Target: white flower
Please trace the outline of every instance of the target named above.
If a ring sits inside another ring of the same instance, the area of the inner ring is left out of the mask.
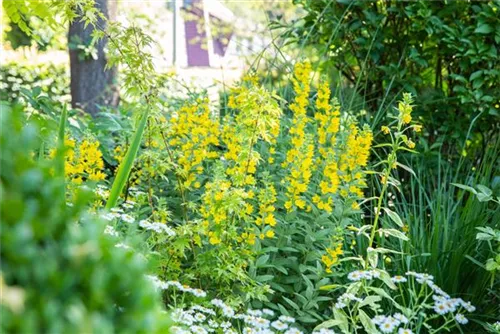
[[[123,243],[119,243],[115,245],[115,247],[120,248],[127,249],[131,249],[131,247]]]
[[[190,291],[194,296],[202,298],[206,297],[206,292],[200,289],[191,289],[191,291]]]
[[[110,221],[116,218],[114,214],[112,213],[103,213],[102,215],[101,213],[101,218],[106,220],[109,221]]]
[[[355,271],[348,274],[348,279],[352,281],[359,281],[363,276],[361,271]]]
[[[222,312],[224,316],[230,318],[234,316],[235,315],[235,311],[230,307],[226,305],[225,304],[222,308]]]
[[[197,334],[205,334],[209,333],[202,327],[198,326],[191,326],[190,329],[192,333]]]
[[[402,283],[407,282],[407,279],[403,276],[397,275],[391,278],[392,282],[397,283]]]
[[[273,311],[269,309],[265,308],[266,309],[262,309],[262,313],[264,314],[272,317],[275,314],[274,311]]]
[[[194,316],[195,321],[200,322],[204,322],[202,321],[206,320],[206,316],[204,314],[200,313],[196,313]]]
[[[255,317],[248,323],[251,323],[254,327],[261,328],[268,328],[270,323],[271,322],[267,319],[260,317]]]
[[[209,320],[208,323],[209,326],[213,328],[218,328],[219,326],[219,325],[216,321],[212,320]]]
[[[104,234],[107,234],[115,237],[119,236],[119,233],[115,230],[113,226],[109,225],[106,225],[104,232]]]
[[[338,302],[334,304],[334,307],[337,309],[341,309],[347,306],[345,303],[341,302]]]
[[[461,303],[462,307],[464,307],[467,311],[472,313],[473,312],[477,309],[469,302],[464,302],[462,299]]]
[[[218,299],[212,299],[211,302],[211,304],[215,305],[213,306],[221,307],[225,306],[224,302],[222,300]]]
[[[412,330],[408,329],[401,328],[398,330],[398,334],[414,334]]]
[[[323,328],[318,331],[314,331],[313,334],[335,334],[335,331],[334,331],[330,329]]]
[[[281,321],[277,320],[277,321],[272,322],[271,326],[276,329],[279,330],[284,330],[288,328],[288,325],[285,323]]]
[[[248,311],[247,309],[247,314],[254,316],[256,316],[257,317],[262,315],[262,311],[258,310],[253,310],[249,309]]]
[[[436,302],[434,306],[434,311],[438,314],[443,315],[451,311],[447,303],[445,302]]]
[[[372,317],[372,322],[377,325],[379,325],[383,323],[386,319],[386,317],[382,315],[378,315],[373,318]]]
[[[409,321],[407,317],[400,313],[396,313],[393,315],[393,319],[394,318],[400,322],[400,323],[407,324]]]
[[[131,216],[127,214],[123,214],[120,216],[121,220],[122,220],[130,224],[134,223],[135,219]]]
[[[223,321],[220,325],[221,328],[223,329],[227,329],[231,327],[231,323],[226,321],[224,323]]]
[[[392,333],[394,330],[396,326],[394,322],[390,321],[389,322],[387,318],[386,320],[379,325],[381,332],[386,333]]]
[[[303,332],[295,328],[290,328],[283,333],[285,334],[303,334]]]
[[[283,322],[288,323],[295,323],[295,318],[289,316],[283,315],[281,315],[278,319]]]
[[[455,315],[455,320],[460,324],[464,325],[468,323],[468,319],[462,314],[461,315],[460,313]]]

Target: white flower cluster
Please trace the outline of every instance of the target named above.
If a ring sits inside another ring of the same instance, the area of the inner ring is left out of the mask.
[[[376,270],[357,270],[348,274],[348,279],[351,281],[358,281],[362,279],[369,280],[380,277],[380,272]]]
[[[206,292],[200,289],[192,288],[188,286],[183,285],[180,283],[176,281],[168,281],[166,282],[161,280],[156,276],[150,275],[146,275],[146,277],[150,279],[153,283],[155,287],[162,290],[166,290],[172,287],[176,288],[181,291],[184,292],[192,294],[193,296],[203,298],[207,296]]]
[[[335,334],[335,331],[334,331],[330,329],[326,329],[324,328],[313,332],[312,334]]]
[[[172,328],[172,333],[176,334],[221,332],[229,334],[235,334],[239,333],[248,334],[271,334],[275,333],[292,334],[303,334],[299,329],[290,326],[296,321],[291,317],[282,315],[276,320],[269,319],[275,314],[271,309],[253,310],[248,310],[244,313],[236,313],[234,309],[226,304],[221,299],[214,299],[210,302],[214,309],[198,305],[195,305],[186,310],[182,309],[178,309],[173,312],[172,319],[178,325]],[[315,332],[315,334],[329,334],[334,332]],[[236,320],[239,326],[233,326]]]
[[[411,276],[415,277],[416,281],[421,284],[425,284],[436,294],[432,296],[434,303],[433,309],[437,314],[442,315],[455,312],[461,308],[465,309],[466,311],[471,313],[475,311],[476,308],[469,302],[465,302],[462,298],[452,298],[445,292],[433,282],[434,277],[431,275],[413,272],[411,271],[406,273],[407,276]],[[468,319],[464,315],[459,313],[455,316],[455,320],[460,324],[468,324]]]
[[[119,234],[115,229],[114,227],[110,225],[106,225],[104,232],[104,233],[112,236],[117,237],[119,236]]]
[[[392,333],[395,329],[401,325],[406,325],[410,322],[407,317],[400,313],[396,313],[391,316],[378,315],[373,318],[372,321],[375,325],[377,325],[382,333]],[[405,328],[398,328],[398,334],[413,334],[412,330]]]
[[[351,293],[344,293],[344,294],[340,296],[334,306],[338,309],[341,309],[345,307],[349,304],[350,301],[353,301],[361,303],[364,300],[360,298]]]
[[[131,216],[127,214],[123,213],[123,210],[119,208],[113,208],[107,213],[101,214],[101,217],[106,220],[111,221],[115,219],[120,219],[125,222],[131,224],[135,222],[135,219]]]
[[[175,236],[175,232],[165,224],[164,223],[156,222],[151,223],[146,220],[142,220],[139,222],[139,226],[147,230],[151,230],[159,234],[164,233],[171,237]]]
[[[94,191],[96,195],[103,199],[107,199],[109,196],[109,192],[107,187],[103,185],[99,184]]]

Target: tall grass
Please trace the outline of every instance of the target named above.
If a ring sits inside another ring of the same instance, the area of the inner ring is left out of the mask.
[[[500,207],[493,203],[479,202],[475,196],[452,185],[451,182],[472,185],[482,184],[490,187],[494,177],[499,175],[500,139],[489,145],[485,155],[481,161],[460,160],[457,164],[447,161],[440,155],[432,157],[424,155],[410,158],[405,164],[413,166],[416,175],[399,175],[405,180],[403,194],[395,194],[396,198],[392,199],[395,209],[408,226],[409,241],[403,244],[404,253],[413,255],[404,255],[393,265],[400,266],[400,271],[411,270],[430,273],[435,276],[437,284],[451,294],[466,298],[476,304],[485,320],[493,320],[500,310],[499,301],[492,292],[491,281],[491,274],[479,265],[487,258],[489,250],[486,244],[481,244],[476,240],[477,228],[483,226],[500,227]]]

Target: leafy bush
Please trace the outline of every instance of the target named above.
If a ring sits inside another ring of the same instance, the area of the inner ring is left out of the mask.
[[[2,105],[2,130],[0,139],[1,155],[1,200],[0,213],[2,218],[1,249],[1,281],[2,297],[1,302],[2,332],[49,333],[74,332],[154,332],[166,329],[166,315],[161,313],[158,295],[145,276],[147,265],[140,255],[114,246],[116,242],[102,233],[104,227],[100,218],[84,212],[92,193],[82,188],[71,203],[66,204],[63,180],[53,174],[57,169],[57,159],[47,160],[37,154],[38,144],[38,125],[25,120],[20,110],[9,110],[8,105]]]

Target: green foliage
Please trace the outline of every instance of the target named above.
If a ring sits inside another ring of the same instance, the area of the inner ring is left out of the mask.
[[[403,193],[391,191],[384,202],[400,215],[408,233],[409,241],[401,247],[403,254],[387,265],[401,272],[409,269],[427,272],[435,276],[437,283],[450,294],[464,296],[477,305],[486,319],[499,313],[496,289],[490,287],[491,275],[483,266],[492,253],[486,243],[482,244],[477,241],[478,228],[499,229],[500,209],[496,203],[477,200],[485,193],[498,193],[498,142],[489,144],[483,161],[476,163],[467,160],[463,160],[453,165],[441,158],[429,158],[429,151],[420,157],[415,157],[405,163],[414,166],[415,176],[402,171],[398,175],[398,179],[405,179]],[[463,186],[457,189],[456,184],[463,180],[470,184],[488,185],[475,187]],[[478,193],[478,198],[469,193],[469,188]],[[467,188],[465,192],[461,188]]]
[[[294,0],[306,13],[303,18],[291,25],[285,37],[305,49],[312,48],[319,57],[319,65],[326,69],[335,68],[355,93],[348,94],[347,99],[353,108],[371,110],[375,115],[375,127],[394,98],[404,91],[412,92],[416,97],[416,114],[420,115],[433,140],[439,142],[445,135],[448,146],[450,137],[462,144],[468,137],[469,126],[473,126],[471,134],[486,141],[499,129],[500,88],[497,84],[500,80],[500,22],[498,18],[500,7],[498,1],[469,2],[455,1],[448,3],[437,1],[414,1],[410,2],[392,1]],[[461,151],[457,148],[449,147],[451,152]],[[361,100],[354,98],[355,94],[362,96]],[[443,137],[434,137],[436,133]]]
[[[1,251],[1,283],[2,295],[1,304],[2,332],[39,332],[50,333],[73,332],[164,332],[166,328],[166,315],[162,314],[158,296],[145,276],[147,265],[139,255],[115,246],[115,241],[102,233],[104,227],[100,218],[84,211],[92,194],[87,190],[81,189],[70,204],[65,202],[61,179],[52,177],[57,161],[36,158],[38,125],[32,122],[27,122],[21,110],[11,110],[8,105],[2,105],[2,130],[0,140],[1,155],[0,190],[1,199],[0,214],[2,218]]]

